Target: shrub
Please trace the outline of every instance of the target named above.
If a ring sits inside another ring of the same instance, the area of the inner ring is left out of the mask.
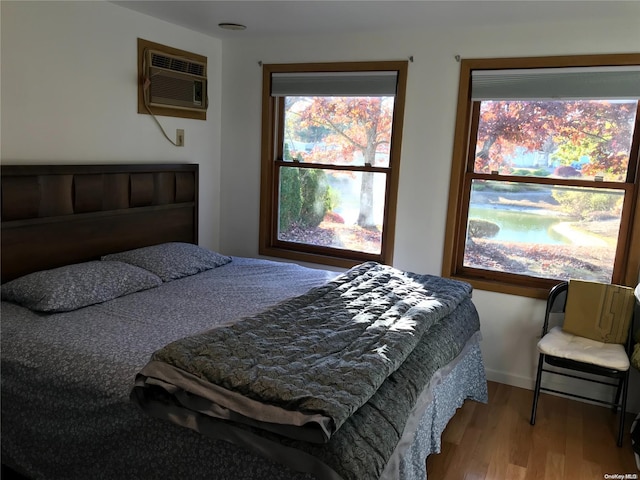
[[[282,168],[280,172],[281,177],[280,181],[279,230],[281,232],[288,231],[294,222],[299,222],[302,204],[302,195],[300,177],[300,169],[294,168]]]
[[[541,177],[548,176],[548,171],[543,168],[517,168],[512,170],[511,175],[524,176],[534,176]]]
[[[328,211],[326,215],[325,216],[324,221],[334,223],[344,224],[345,222],[344,218],[339,214],[333,211]]]
[[[280,193],[279,232],[284,232],[289,230],[294,223],[306,227],[317,227],[322,221],[326,213],[335,207],[337,194],[328,184],[324,170],[292,168],[283,168],[281,172]]]
[[[488,190],[499,192],[507,192],[514,193],[526,191],[530,189],[529,185],[521,183],[511,182],[496,182],[492,183],[489,183],[486,185]]]
[[[618,202],[623,200],[621,196],[613,196],[609,194],[601,193],[597,193],[593,194],[590,194],[590,198],[588,200],[589,209],[593,212],[603,212],[613,210]]]
[[[326,180],[326,174],[323,170],[307,169],[300,171],[302,203],[300,213],[300,224],[309,227],[315,227],[319,225],[324,217],[328,209],[327,200],[328,191],[329,187]]]
[[[594,212],[610,212],[621,207],[623,199],[623,195],[615,195],[607,193],[594,193],[576,190],[552,189],[552,197],[557,201],[563,211],[575,217],[585,219],[593,215]]]
[[[494,237],[498,233],[500,229],[499,225],[489,221],[481,219],[471,218],[470,217],[468,225],[468,236],[472,238],[489,238]]]
[[[532,171],[532,175],[539,176],[548,176],[549,173],[547,169],[543,168],[538,168]]]
[[[580,171],[570,166],[559,166],[561,167],[557,167],[554,171],[554,175],[559,177],[570,178],[580,177],[581,175]]]

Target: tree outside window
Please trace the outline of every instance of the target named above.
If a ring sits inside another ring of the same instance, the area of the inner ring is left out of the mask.
[[[400,142],[406,62],[377,62],[363,64],[342,64],[265,66],[265,80],[269,94],[262,103],[270,113],[263,130],[263,157],[261,237],[261,253],[341,266],[348,266],[368,259],[391,263]]]
[[[524,60],[517,61],[520,72],[511,70],[509,59],[467,61],[461,74],[461,95],[456,142],[461,142],[455,153],[452,180],[443,274],[467,279],[480,288],[542,297],[555,282],[573,278],[593,281],[636,284],[638,272],[638,227],[635,221],[638,198],[638,145],[640,137],[638,100],[640,92],[629,91],[628,84],[640,83],[640,68],[596,68],[567,69],[562,77],[562,63],[568,59],[532,59],[529,69],[522,68]],[[487,72],[493,79],[503,81],[504,96],[492,86],[487,89],[482,76],[476,86],[473,76],[474,69]],[[614,90],[604,93],[582,88],[582,83],[598,77]],[[578,91],[572,98],[557,98],[554,88],[566,92]],[[550,98],[540,98],[540,85],[549,91]],[[553,65],[554,71],[530,69]],[[631,55],[624,58],[629,63],[640,60]],[[572,66],[580,60],[572,56]],[[507,79],[499,79],[503,70]]]

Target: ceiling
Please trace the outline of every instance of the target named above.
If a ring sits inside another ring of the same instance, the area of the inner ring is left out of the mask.
[[[447,25],[468,26],[483,24],[518,23],[574,19],[579,20],[635,16],[640,19],[640,0],[621,1],[615,0],[588,1],[514,0],[506,1],[464,0],[307,0],[263,1],[239,0],[226,1],[208,0],[141,0],[113,1],[112,3],[167,21],[216,38],[224,39],[286,35],[335,34],[354,32],[447,27]],[[243,31],[233,31],[220,29],[217,24],[225,22],[238,23],[248,27]]]

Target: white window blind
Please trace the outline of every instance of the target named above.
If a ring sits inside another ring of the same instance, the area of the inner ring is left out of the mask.
[[[398,75],[396,71],[359,71],[352,72],[273,73],[271,77],[271,96],[396,96]]]
[[[488,100],[529,100],[612,99],[640,99],[640,65],[632,66],[526,69],[504,70],[472,70],[472,101]]]

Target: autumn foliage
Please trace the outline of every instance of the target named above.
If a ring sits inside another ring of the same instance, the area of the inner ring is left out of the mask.
[[[543,154],[548,166],[553,162],[560,165],[570,165],[588,157],[581,170],[582,175],[592,176],[604,174],[610,180],[623,180],[627,170],[633,129],[638,105],[637,101],[612,102],[608,101],[581,101],[481,101],[475,159],[475,172],[487,173],[493,171],[510,172],[512,159],[518,148]]]
[[[306,107],[299,112],[299,127],[303,129],[315,127],[322,127],[326,133],[321,142],[331,148],[316,148],[308,153],[300,153],[305,161],[335,164],[351,164],[362,158],[365,164],[376,165],[376,153],[388,153],[391,134],[391,128],[393,101],[389,101],[389,97],[312,97]]]
[[[326,165],[388,166],[394,101],[393,97],[289,97],[285,106],[287,112],[285,130],[285,140],[311,140],[312,148],[303,150],[291,150],[292,157],[307,163],[316,163]],[[360,198],[360,206],[357,224],[363,228],[376,229],[373,209],[374,181],[374,174],[368,170],[361,173]],[[342,175],[355,175],[343,171]]]

